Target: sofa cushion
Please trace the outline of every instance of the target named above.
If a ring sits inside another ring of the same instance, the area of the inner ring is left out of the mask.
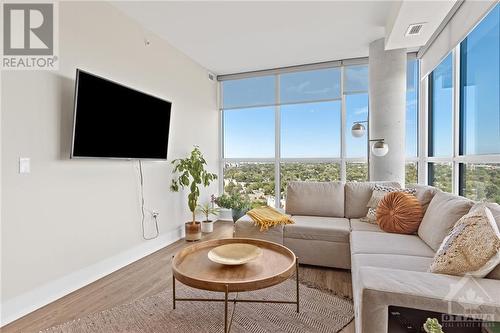
[[[423,241],[435,251],[437,251],[445,237],[448,235],[455,223],[463,216],[468,213],[474,203],[474,202],[468,199],[448,193],[439,191],[434,196],[430,203],[421,223],[418,230],[418,234]]]
[[[293,251],[296,256],[300,264],[349,269],[351,268],[351,260],[349,243],[341,242],[335,242],[319,240],[288,238],[283,238],[283,245]]]
[[[368,209],[367,205],[372,195],[373,188],[375,184],[379,184],[401,188],[400,184],[396,182],[347,182],[345,185],[345,218],[361,218],[367,215]]]
[[[441,190],[431,186],[415,184],[410,187],[416,189],[415,196],[419,201],[421,203],[423,210],[424,215],[426,211],[430,202],[436,193]]]
[[[413,235],[396,234],[381,232],[359,231],[353,231],[351,234],[351,254],[391,254],[408,255],[434,258],[434,251],[417,236]]]
[[[351,257],[352,263],[352,268],[357,270],[361,267],[367,267],[365,266],[387,268],[424,272],[428,271],[433,259],[429,257],[412,256],[392,254],[356,254]]]
[[[260,227],[256,226],[255,222],[251,218],[251,217],[246,214],[238,220],[234,225],[234,237],[241,238],[246,238],[261,239],[281,244],[283,244],[283,239],[284,225],[277,225],[272,227],[265,231],[260,231]]]
[[[350,219],[351,229],[351,231],[364,231],[379,232],[383,232],[377,224],[370,223],[361,221],[362,220],[356,219]]]
[[[288,183],[287,187],[286,206],[286,213],[294,215],[326,216],[329,217],[344,217],[344,183],[340,182],[311,182],[295,181]]]
[[[292,216],[294,224],[286,225],[284,229],[284,238],[306,239],[348,243],[349,241],[349,236],[350,228],[348,219],[341,218],[306,216]]]

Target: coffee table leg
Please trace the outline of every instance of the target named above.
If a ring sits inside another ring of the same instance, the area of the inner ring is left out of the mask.
[[[299,313],[299,262],[297,257],[296,260],[296,300],[297,304],[296,312]]]
[[[224,304],[225,308],[224,319],[224,332],[227,333],[229,332],[228,327],[227,316],[228,318],[228,285],[225,285],[225,297]]]
[[[173,308],[175,311],[176,307],[176,302],[175,285],[175,280],[176,280],[174,275],[172,275],[172,286],[173,294],[172,292],[173,296]]]

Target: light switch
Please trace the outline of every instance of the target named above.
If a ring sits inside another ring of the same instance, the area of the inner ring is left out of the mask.
[[[21,157],[20,159],[19,157],[19,173],[22,174],[26,174],[30,173],[30,158]]]

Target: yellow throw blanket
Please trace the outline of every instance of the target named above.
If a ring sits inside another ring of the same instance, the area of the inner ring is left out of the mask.
[[[260,226],[260,231],[268,230],[268,228],[281,224],[292,224],[294,223],[291,218],[287,215],[281,213],[275,209],[268,206],[264,206],[266,207],[261,207],[255,208],[247,212],[247,215],[249,215],[255,223],[255,224]]]

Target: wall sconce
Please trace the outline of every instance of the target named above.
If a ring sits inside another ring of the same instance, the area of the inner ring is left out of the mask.
[[[384,139],[374,139],[368,141],[375,141],[375,142],[372,146],[372,153],[376,156],[380,157],[384,156],[388,153],[389,149],[389,145],[384,142]]]
[[[351,128],[351,133],[354,137],[358,138],[363,137],[366,131],[368,137],[367,144],[367,168],[368,168],[367,172],[368,180],[370,180],[370,148],[371,142],[376,142],[371,146],[371,151],[375,156],[380,157],[384,156],[388,153],[389,149],[388,144],[384,142],[384,139],[369,139],[369,121],[358,121],[354,122]],[[368,125],[366,126],[362,124]]]

